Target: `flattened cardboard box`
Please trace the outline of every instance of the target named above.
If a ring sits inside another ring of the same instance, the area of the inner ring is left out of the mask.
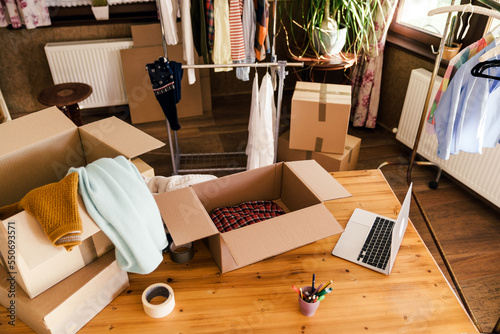
[[[120,120],[114,117],[77,127],[55,106],[0,125],[0,175],[0,207],[20,201],[30,190],[57,181],[63,178],[70,167],[79,167],[103,157],[115,157],[121,154],[130,159],[136,156],[164,145],[163,143]],[[83,226],[83,243],[69,252],[62,247],[55,247],[50,242],[35,218],[23,211],[5,220],[0,222],[0,250],[4,267],[9,267],[9,236],[15,235],[15,249],[17,280],[18,284],[31,299],[97,258],[114,246],[88,215],[80,199],[79,210]]]
[[[161,214],[175,243],[179,245],[205,238],[213,258],[223,273],[254,263],[343,231],[340,225],[324,205],[323,201],[351,196],[349,192],[344,188],[319,165],[313,160],[284,163],[280,163],[224,177],[155,196]],[[218,231],[208,214],[217,208],[231,206],[253,200],[272,200],[279,203],[287,214],[224,233]]]
[[[335,154],[300,150],[296,150],[289,148],[289,131],[279,137],[278,144],[278,152],[277,161],[287,161],[308,160],[312,159],[318,162],[326,171],[331,172],[352,170],[356,170],[359,153],[361,143],[361,139],[350,135],[347,135],[343,154]]]
[[[114,256],[114,252],[109,252],[91,263],[32,300],[20,289],[12,287],[12,283],[17,279],[9,274],[0,266],[0,304],[8,310],[10,315],[10,307],[14,310],[16,322],[20,320],[38,334],[52,333],[67,334],[75,333],[79,330],[130,285],[127,273],[119,268]]]
[[[343,154],[348,127],[351,102],[351,87],[348,85],[340,85],[319,83],[301,82],[297,82],[292,99],[292,104],[290,126],[290,148],[301,150],[339,154]]]

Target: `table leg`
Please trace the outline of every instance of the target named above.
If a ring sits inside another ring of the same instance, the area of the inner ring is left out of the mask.
[[[83,122],[81,117],[80,110],[78,104],[73,104],[68,106],[64,106],[60,108],[59,109],[63,111],[67,117],[71,119],[75,124],[75,125],[79,126],[83,125]]]

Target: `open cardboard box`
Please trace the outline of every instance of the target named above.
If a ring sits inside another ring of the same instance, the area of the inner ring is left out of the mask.
[[[324,205],[323,201],[351,196],[335,179],[313,160],[280,163],[212,180],[174,191],[160,194],[155,197],[165,223],[175,243],[179,245],[205,238],[212,256],[223,273],[257,262],[329,236],[343,232],[342,228]],[[287,214],[224,233],[218,231],[208,214],[217,208],[231,206],[253,200],[272,200],[280,204]]]
[[[33,189],[62,179],[70,167],[79,167],[101,158],[122,155],[130,159],[164,145],[159,141],[117,118],[112,117],[78,127],[55,106],[0,125],[0,207],[18,202],[26,194]],[[0,240],[1,264],[11,272],[16,272],[16,281],[31,299],[99,257],[114,246],[88,215],[80,198],[79,210],[83,226],[83,243],[69,252],[62,247],[53,246],[34,217],[23,211],[5,220],[0,222]]]
[[[119,268],[115,259],[114,252],[109,252],[35,298],[31,299],[21,290],[11,284],[17,279],[6,273],[5,269],[0,266],[0,304],[7,309],[12,316],[8,321],[20,320],[39,334],[52,333],[63,333],[68,334],[77,332],[125,289],[129,286],[128,274]]]

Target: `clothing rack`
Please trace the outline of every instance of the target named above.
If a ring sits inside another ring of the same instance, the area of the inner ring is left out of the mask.
[[[433,189],[437,188],[439,179],[441,174],[441,168],[437,163],[429,162],[415,161],[422,131],[426,121],[427,112],[429,108],[434,82],[440,67],[446,38],[450,27],[450,23],[454,12],[464,12],[475,14],[479,14],[500,19],[500,12],[483,7],[468,4],[466,5],[455,5],[442,7],[434,9],[428,12],[428,16],[431,16],[442,13],[448,13],[444,31],[440,43],[428,89],[418,129],[412,150],[411,157],[408,163],[407,174],[407,184],[410,185],[412,181],[411,173],[414,164],[421,165],[431,165],[438,168],[438,172],[436,180],[430,182],[429,186]],[[477,328],[481,333],[481,328],[473,313],[453,270],[446,256],[429,219],[413,189],[412,193],[418,208],[425,222],[433,240],[455,286],[465,308]],[[401,163],[395,162],[384,162],[378,168],[388,165],[401,165]],[[500,320],[496,327],[499,327]]]
[[[188,173],[213,172],[242,171],[246,170],[246,162],[244,167],[240,166],[246,159],[246,155],[245,151],[237,152],[211,153],[196,153],[184,154],[180,152],[176,130],[171,130],[167,118],[166,122],[172,166],[173,170],[172,174],[176,176],[179,172]],[[273,12],[274,16],[273,25],[273,42],[272,47],[271,62],[251,63],[216,64],[182,65],[182,69],[199,69],[245,67],[258,68],[264,67],[277,69],[276,72],[279,78],[277,102],[276,109],[276,122],[274,144],[274,163],[276,160],[278,145],[279,129],[282,103],[284,83],[284,79],[288,73],[284,68],[288,66],[303,67],[303,63],[299,62],[289,63],[286,61],[277,61],[275,50],[276,22],[277,17],[276,0],[273,3]],[[164,54],[165,58],[168,58],[167,48],[160,0],[156,0],[160,21]],[[214,167],[198,167],[200,166],[216,166]],[[181,165],[186,165],[186,168],[181,168]]]

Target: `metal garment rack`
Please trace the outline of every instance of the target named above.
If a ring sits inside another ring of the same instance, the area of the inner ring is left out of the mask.
[[[465,12],[479,14],[500,19],[500,12],[482,7],[469,4],[467,5],[456,5],[437,8],[429,11],[428,16],[431,16],[442,13],[448,13],[444,31],[441,39],[438,53],[435,60],[434,69],[430,81],[425,101],[410,160],[408,164],[407,175],[407,184],[410,185],[412,181],[411,175],[413,165],[430,165],[438,168],[438,172],[435,184],[432,182],[428,185],[435,190],[441,174],[441,168],[438,164],[431,162],[427,162],[415,161],[422,131],[426,121],[426,118],[435,79],[439,70],[445,43],[446,37],[448,33],[452,16],[454,12]],[[414,199],[430,233],[432,238],[456,288],[464,307],[478,329],[481,333],[481,327],[476,319],[451,266],[446,256],[429,219],[413,188],[412,194]],[[395,162],[384,162],[378,168],[388,165],[398,165],[407,164]],[[500,318],[494,329],[494,333],[500,333]]]
[[[245,151],[239,152],[207,153],[196,153],[184,154],[180,152],[177,134],[177,131],[171,129],[167,118],[166,122],[172,166],[173,170],[172,174],[176,175],[180,173],[220,172],[237,171],[242,171],[246,170],[246,155]],[[279,78],[277,103],[276,110],[276,122],[274,144],[274,162],[276,162],[278,143],[280,119],[284,84],[284,80],[288,72],[284,70],[286,66],[303,67],[303,63],[298,62],[288,63],[285,61],[278,61],[275,53],[276,21],[277,16],[276,1],[273,2],[274,21],[273,28],[273,38],[271,62],[257,63],[212,64],[192,65],[182,65],[183,69],[231,68],[236,67],[250,67],[255,68],[264,67],[277,69],[277,74]],[[165,58],[168,58],[167,48],[160,0],[156,0],[160,21],[164,54]],[[187,168],[181,168],[184,164]],[[210,166],[208,167],[199,167],[201,166]],[[240,165],[244,163],[244,167]]]

